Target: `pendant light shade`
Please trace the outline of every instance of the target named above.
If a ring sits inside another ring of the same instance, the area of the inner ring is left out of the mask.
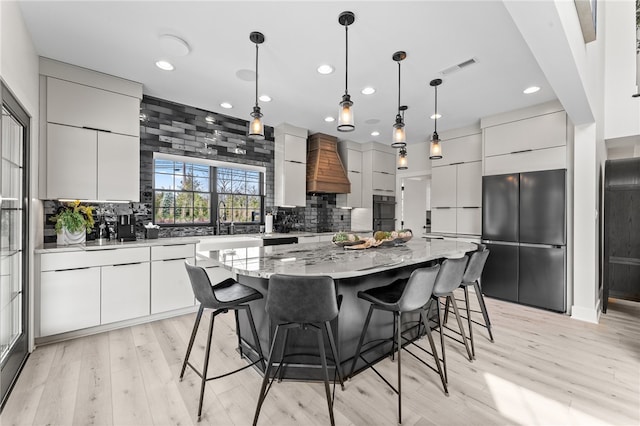
[[[340,14],[338,19],[339,23],[345,27],[345,76],[345,92],[340,103],[340,107],[338,117],[338,123],[337,130],[343,132],[349,132],[355,129],[353,109],[352,110],[353,103],[348,92],[348,28],[355,20],[354,12],[346,11]]]
[[[435,93],[435,100],[434,131],[431,139],[430,146],[430,154],[429,158],[433,160],[442,158],[442,151],[439,138],[437,131],[437,119],[438,115],[437,110],[437,89],[440,84],[442,84],[442,79],[435,79],[430,82],[430,86],[434,87]]]
[[[252,118],[249,128],[248,137],[255,140],[264,140],[264,126],[261,119],[263,115],[258,102],[258,53],[259,45],[263,43],[265,39],[263,34],[259,32],[250,32],[250,40],[256,45],[256,67],[255,102],[253,109],[250,115]]]
[[[408,169],[408,164],[407,151],[406,147],[401,147],[399,151],[399,154],[397,162],[397,169],[400,170],[404,170]]]
[[[394,148],[401,148],[406,146],[406,136],[404,118],[404,111],[408,108],[405,106],[401,106],[401,63],[406,57],[406,52],[402,51],[398,51],[393,54],[392,59],[398,63],[398,110],[393,127],[393,138],[391,146]]]

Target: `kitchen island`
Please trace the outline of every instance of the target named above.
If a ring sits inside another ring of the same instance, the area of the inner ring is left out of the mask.
[[[399,246],[370,248],[365,250],[354,250],[344,249],[327,242],[279,246],[239,248],[198,253],[208,257],[215,263],[236,274],[238,281],[258,290],[266,297],[269,277],[273,274],[308,275],[328,275],[335,279],[340,311],[338,316],[331,324],[343,369],[349,368],[370,305],[356,297],[359,291],[388,284],[399,278],[407,278],[415,268],[429,266],[446,257],[459,257],[477,249],[475,244],[464,242],[415,238],[407,243]],[[287,357],[287,367],[284,373],[285,378],[312,379],[321,377],[315,337],[310,333],[293,333],[287,344],[286,354],[302,354]],[[388,355],[392,344],[381,341],[392,336],[393,316],[385,312],[374,312],[366,341],[380,340],[379,344],[372,347],[367,354],[368,361],[374,361]],[[275,324],[271,323],[265,311],[265,298],[250,303],[265,358],[271,345]],[[245,351],[251,359],[255,359],[256,355],[246,317],[240,314],[239,324]],[[409,331],[416,325],[417,315],[404,315],[402,328]],[[360,360],[356,369],[362,368],[365,364]],[[409,333],[408,338],[416,336]]]

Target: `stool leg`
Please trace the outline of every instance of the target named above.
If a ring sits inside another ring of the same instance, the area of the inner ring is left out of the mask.
[[[395,321],[396,325],[396,329],[397,335],[396,334],[398,352],[397,356],[398,384],[398,424],[402,424],[402,411],[401,407],[402,403],[401,384],[401,355],[402,347],[401,336],[402,332],[401,321],[401,312],[394,312]]]
[[[468,286],[464,285],[464,292],[466,308],[467,319],[468,323],[469,335],[471,346],[471,352],[474,359],[475,359],[475,351],[473,334],[472,327],[471,312],[469,298]]]
[[[204,308],[201,304],[197,314],[192,332],[183,364],[180,375],[179,379],[182,381],[188,361],[197,332],[198,327],[204,310]]]
[[[252,314],[250,305],[245,305],[248,318],[251,330],[256,347],[256,351],[257,351],[260,357],[261,366],[263,371],[265,371],[265,363],[263,351],[262,351],[259,337],[257,333],[254,320]]]
[[[366,333],[372,315],[373,309],[373,305],[370,305],[370,308],[360,337],[354,358],[352,363],[351,370],[349,374],[349,377],[353,376],[357,361],[359,359],[360,353]]]
[[[451,301],[459,328],[461,333],[462,339],[470,361],[474,360],[473,359],[471,352],[464,330],[459,312],[453,293],[449,293],[448,297]]]
[[[335,343],[329,322],[327,321],[325,324],[325,329],[328,336],[329,343],[333,358],[335,361],[335,366],[341,386],[341,387],[344,392],[344,384],[341,365],[341,362],[338,356],[338,352]]]
[[[212,312],[210,321],[209,330],[206,349],[202,375],[200,395],[199,401],[198,414],[198,421],[200,421],[203,403],[204,392],[207,379],[207,375],[209,360],[211,345],[212,336],[214,324],[215,312]]]
[[[253,425],[255,426],[258,420],[261,407],[266,397],[266,390],[270,377],[275,349],[279,335],[280,325],[277,325],[270,350],[266,368],[264,372],[264,375],[254,417]]]
[[[443,324],[447,324],[448,320],[449,312],[449,304],[450,306],[449,300],[447,297],[445,300],[444,317]]]
[[[447,385],[440,362],[435,344],[432,336],[430,327],[428,325],[428,320],[427,322],[425,311],[421,311],[420,313],[422,321],[425,326],[426,332],[433,355],[437,368],[439,374],[442,382],[445,393],[447,396],[449,395]]]
[[[440,304],[439,299],[437,296],[435,299],[437,310],[438,325],[440,337],[441,348],[445,382],[448,383],[447,367],[446,360],[446,349],[444,341],[443,327],[440,315]]]
[[[238,310],[239,309],[234,309],[234,313],[236,328],[236,332],[238,340],[238,350],[241,358],[245,357],[244,356],[242,347],[240,326],[238,315],[239,315]]]
[[[332,426],[336,425],[335,424],[333,412],[333,407],[330,388],[326,358],[323,334],[319,327],[316,331],[317,333],[319,349],[322,367],[324,375],[324,381],[328,407],[330,416],[330,421]]]
[[[288,338],[289,330],[287,327],[284,331],[284,338],[279,358],[280,362],[278,367],[279,371],[278,382],[281,382],[283,378],[284,368],[284,360],[286,348],[288,342]]]
[[[491,342],[494,342],[494,340],[491,328],[491,324],[485,302],[478,281],[474,281],[474,287],[485,323],[488,330]]]
[[[394,312],[393,325],[393,332],[391,342],[392,340],[391,357],[392,363],[395,359],[395,353],[396,347],[395,343],[396,327],[396,321],[395,314]]]

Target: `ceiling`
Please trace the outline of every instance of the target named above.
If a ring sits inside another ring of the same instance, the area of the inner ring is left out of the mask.
[[[402,63],[402,104],[409,106],[405,116],[408,143],[424,143],[433,131],[434,91],[428,82],[436,77],[444,80],[438,91],[438,131],[478,124],[481,117],[545,102],[556,98],[543,74],[501,1],[340,1],[255,2],[237,1],[81,1],[21,1],[20,8],[39,55],[140,82],[145,94],[249,120],[254,100],[254,81],[255,47],[248,37],[251,31],[261,31],[267,40],[260,46],[259,91],[273,97],[270,103],[261,102],[265,124],[273,126],[283,122],[359,142],[376,141],[389,144],[397,106],[397,64],[391,59],[394,52],[404,49],[408,56]],[[335,123],[327,123],[323,120],[327,115],[337,116],[338,104],[344,91],[345,51],[345,30],[338,22],[338,15],[346,9],[354,12],[357,20],[349,28],[349,91],[354,102],[356,130],[350,133],[337,132]],[[177,56],[161,42],[161,35],[176,35],[190,45],[190,54]],[[474,57],[478,63],[445,76],[439,72]],[[170,72],[159,70],[154,63],[161,58],[170,60],[176,68]],[[333,65],[336,71],[329,75],[320,75],[315,69],[324,62]],[[533,85],[541,87],[540,92],[524,95],[522,90]],[[377,90],[374,95],[362,95],[360,90],[370,85]],[[221,109],[220,102],[231,102],[233,109]],[[370,136],[377,129],[379,136]]]

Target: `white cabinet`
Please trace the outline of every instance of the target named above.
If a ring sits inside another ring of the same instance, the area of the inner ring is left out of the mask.
[[[47,197],[52,199],[61,198],[70,198],[98,200],[139,200],[139,139],[135,137],[48,123],[47,128]]]
[[[140,126],[138,118],[140,107],[140,100],[134,97],[51,77],[47,77],[46,101],[47,109],[47,122],[52,123],[63,124],[81,128],[84,127],[139,137]]]
[[[190,264],[195,264],[195,244],[182,244],[178,245],[158,246],[151,247],[151,314],[193,306],[195,302],[194,296],[189,277],[186,270],[185,261],[189,261]]]
[[[275,132],[274,173],[274,204],[277,206],[306,206],[306,166],[307,144],[307,130],[284,124],[276,127]]]
[[[337,201],[340,206],[356,208],[362,207],[362,173],[354,171],[348,171],[347,175],[351,185],[351,193],[347,194],[337,194]],[[341,196],[345,197],[345,201],[339,200]]]
[[[74,330],[100,325],[100,266],[87,268],[45,271],[41,273],[40,290],[40,336],[47,336]]]
[[[466,208],[456,208],[456,233],[461,234],[476,235],[480,235],[482,231],[481,226],[481,216],[482,212],[481,207],[468,207]]]
[[[358,149],[352,149],[353,143],[344,141],[339,143],[339,152],[341,160],[347,172],[347,176],[350,182],[351,193],[347,194],[337,194],[336,200],[338,207],[348,207],[357,208],[362,207],[362,187],[363,183],[362,162],[362,152]]]
[[[149,315],[150,311],[150,265],[148,261],[139,263],[104,266],[101,269],[101,323],[103,324],[135,318]]]
[[[431,204],[432,208],[443,207],[456,207],[457,205],[456,199],[457,175],[457,166],[453,165],[448,166],[434,167],[432,170],[431,197]]]
[[[456,165],[456,206],[459,207],[481,207],[482,203],[482,163],[479,161]]]
[[[373,162],[372,167],[374,172],[378,172],[382,173],[395,175],[396,166],[395,155],[387,152],[377,151],[379,150],[373,150],[372,155],[372,160]]]
[[[385,195],[394,195],[395,191],[395,175],[383,173],[375,172],[372,175],[372,186],[374,194]]]
[[[43,171],[39,184],[41,198],[49,199],[64,198],[109,201],[139,201],[139,142],[140,126],[139,117],[142,88],[141,84],[42,58],[41,63],[41,138],[40,163]]]
[[[516,173],[535,171],[563,169],[567,167],[567,151],[566,146],[561,146],[550,148],[533,150],[504,155],[491,156],[485,158],[484,167],[484,175],[490,175]]]
[[[431,212],[431,221],[432,225],[431,232],[438,233],[451,233],[453,234],[457,232],[456,222],[457,220],[457,209],[452,207],[441,207],[437,208],[433,208]]]
[[[449,139],[442,140],[441,144],[443,155],[443,159],[431,160],[431,164],[433,168],[445,165],[456,164],[466,162],[481,161],[482,157],[482,135],[478,130],[478,133],[456,137]]]

